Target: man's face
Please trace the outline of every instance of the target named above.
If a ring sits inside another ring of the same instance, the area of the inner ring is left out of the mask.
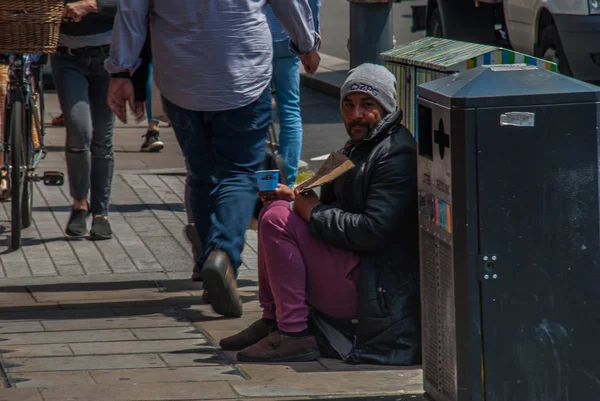
[[[359,141],[366,138],[377,124],[381,121],[384,111],[380,105],[372,96],[362,93],[352,93],[345,97],[342,103],[342,114],[347,131],[353,141]]]

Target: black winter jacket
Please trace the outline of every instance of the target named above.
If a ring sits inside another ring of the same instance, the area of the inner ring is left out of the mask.
[[[420,299],[418,263],[418,232],[416,143],[411,133],[401,123],[403,113],[399,110],[384,119],[375,129],[371,136],[357,145],[348,156],[356,166],[332,183],[323,187],[321,193],[322,204],[313,209],[310,225],[312,234],[325,243],[356,252],[360,255],[360,279],[358,285],[358,325],[354,347],[347,361],[351,363],[373,363],[389,365],[413,365],[421,363]]]

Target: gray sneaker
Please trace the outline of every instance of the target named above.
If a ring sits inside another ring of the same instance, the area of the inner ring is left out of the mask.
[[[158,131],[152,130],[141,136],[146,138],[142,145],[141,150],[143,152],[159,152],[164,148],[164,144],[161,139]]]
[[[112,239],[112,230],[108,219],[103,216],[95,216],[92,222],[92,227],[90,231],[90,239],[94,241]]]

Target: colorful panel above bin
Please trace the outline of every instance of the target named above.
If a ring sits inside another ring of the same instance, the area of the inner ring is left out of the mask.
[[[532,65],[552,71],[557,71],[557,65],[551,62],[499,47],[457,41],[432,37],[427,37],[395,48],[381,54],[382,59],[387,62],[409,65],[431,70],[450,73],[460,72],[487,64],[508,64],[523,63]]]
[[[541,69],[557,72],[557,65],[551,62],[499,47],[457,41],[432,37],[427,37],[395,48],[385,52],[380,55],[386,66],[397,77],[397,89],[398,105],[404,112],[404,124],[414,135],[418,137],[417,114],[417,87],[422,84],[454,73],[466,71],[481,65],[508,64],[522,63],[536,66]]]

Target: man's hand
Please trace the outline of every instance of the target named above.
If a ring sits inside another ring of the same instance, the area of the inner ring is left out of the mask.
[[[306,54],[300,57],[302,63],[304,67],[306,73],[312,74],[316,72],[319,66],[320,62],[320,55],[315,51]]]
[[[305,193],[300,193],[297,189],[295,192],[294,211],[304,220],[309,224],[311,216],[312,211],[316,206],[320,204],[320,200],[314,191],[310,191]]]
[[[140,111],[143,116],[143,107],[140,107],[140,103],[136,104],[133,85],[130,79],[126,78],[112,78],[110,84],[108,91],[108,104],[110,108],[120,121],[127,124],[127,109],[126,105],[129,104],[130,109],[133,110],[137,118],[140,118]]]
[[[295,197],[295,192],[289,186],[281,184],[278,184],[278,188],[274,191],[276,196],[280,200],[284,200],[290,202],[294,201]]]
[[[63,17],[68,20],[72,20],[75,22],[79,22],[87,15],[91,13],[98,13],[98,8],[96,0],[81,0],[73,3],[67,3],[64,9]]]

